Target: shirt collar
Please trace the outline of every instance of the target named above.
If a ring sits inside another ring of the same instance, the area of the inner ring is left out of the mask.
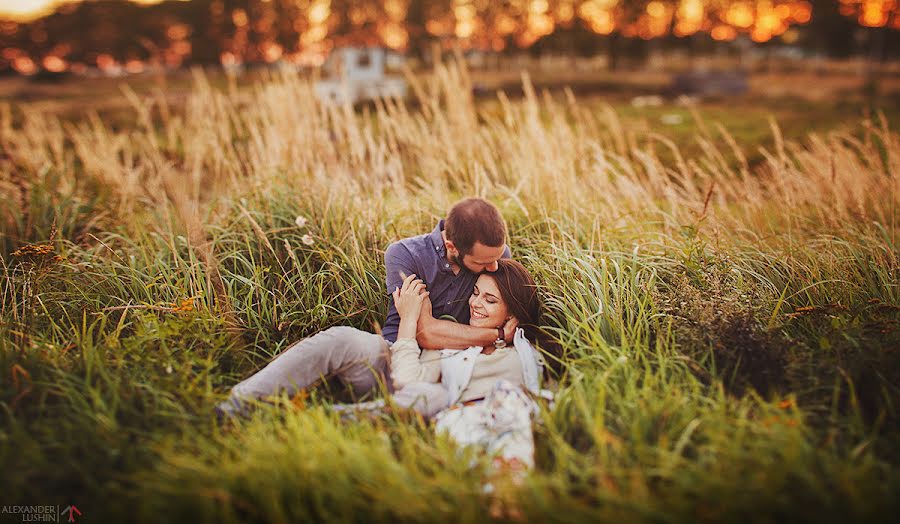
[[[429,235],[434,251],[440,262],[440,269],[444,272],[452,272],[452,271],[447,260],[446,246],[442,234],[445,224],[445,220],[441,219],[431,234]]]
[[[441,258],[446,258],[446,249],[442,234],[445,222],[442,218],[429,236],[435,251]]]

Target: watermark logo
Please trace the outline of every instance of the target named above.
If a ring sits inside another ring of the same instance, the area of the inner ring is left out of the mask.
[[[66,515],[68,512],[68,522],[75,522],[75,514],[77,513],[78,517],[82,515],[81,511],[74,505],[70,505],[62,511],[62,515]]]
[[[61,506],[53,505],[4,505],[0,510],[0,516],[6,518],[18,516],[18,522],[68,522],[73,523],[77,521],[77,517],[82,516],[82,512],[74,505],[70,505],[62,509]]]

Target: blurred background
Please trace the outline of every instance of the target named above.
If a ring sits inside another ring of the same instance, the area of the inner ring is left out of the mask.
[[[900,0],[427,0],[0,0],[0,76],[18,79],[0,85],[0,95],[7,99],[40,95],[27,86],[85,78],[171,75],[195,65],[242,75],[264,69],[311,71],[325,65],[325,74],[345,77],[368,68],[369,81],[391,71],[425,69],[447,52],[463,56],[474,73],[476,89],[517,88],[522,70],[528,70],[538,86],[570,85],[583,92],[627,88],[630,96],[684,94],[725,96],[752,93],[826,99],[845,93],[892,96],[900,87]],[[353,55],[340,51],[352,48],[367,50]]]

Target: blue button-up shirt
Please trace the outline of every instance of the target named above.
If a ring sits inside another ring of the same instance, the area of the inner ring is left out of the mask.
[[[386,288],[388,293],[389,307],[388,315],[382,330],[383,337],[390,343],[396,341],[400,320],[391,293],[398,287],[402,286],[404,275],[414,274],[425,283],[432,303],[432,313],[435,318],[445,318],[449,317],[458,322],[468,324],[470,319],[468,300],[473,290],[478,275],[462,267],[458,274],[454,274],[446,255],[446,249],[442,235],[444,228],[444,220],[440,220],[434,230],[430,233],[403,239],[389,245],[385,252]],[[503,258],[510,258],[510,252],[508,247],[504,250]]]

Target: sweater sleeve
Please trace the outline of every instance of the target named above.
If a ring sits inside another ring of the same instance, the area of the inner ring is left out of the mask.
[[[395,390],[402,389],[405,385],[415,382],[426,382],[435,383],[439,382],[441,370],[440,359],[442,355],[440,351],[421,351],[415,339],[400,338],[391,347],[391,376]]]
[[[406,246],[399,242],[395,242],[389,246],[385,252],[386,287],[388,304],[388,313],[382,331],[382,336],[389,342],[395,342],[399,330],[400,318],[393,300],[392,292],[401,286],[405,277],[411,274],[416,274],[421,278],[422,274],[417,268],[416,261]]]

